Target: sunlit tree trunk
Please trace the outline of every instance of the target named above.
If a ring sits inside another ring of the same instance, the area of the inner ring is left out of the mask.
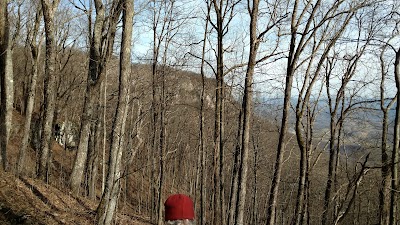
[[[14,22],[13,26],[9,27],[9,35],[7,48],[6,61],[7,59],[6,66],[6,73],[5,84],[7,89],[6,92],[7,93],[6,98],[7,98],[6,103],[6,136],[7,142],[9,141],[12,124],[13,115],[14,95],[14,59],[13,61],[15,47],[17,44],[17,40],[19,36],[21,29],[23,25],[22,17],[21,8],[22,3],[16,1],[4,0],[9,3],[11,9],[9,13],[12,13],[12,16],[7,16],[9,19],[13,18]]]
[[[9,42],[7,48],[6,61],[7,59],[6,66],[6,74],[5,85],[7,89],[6,92],[6,120],[6,140],[8,144],[8,142],[10,138],[10,134],[12,125],[12,120],[14,96],[14,74],[13,67],[14,61],[13,63],[14,46],[13,48],[14,42],[13,44],[10,37]]]
[[[105,18],[105,7],[100,0],[95,0],[96,18],[92,29],[91,30],[92,24],[89,24],[89,38],[90,42],[89,61],[89,67],[86,90],[83,115],[82,120],[80,134],[79,143],[70,179],[70,185],[72,192],[76,195],[78,194],[82,181],[88,153],[89,142],[92,125],[92,121],[91,123],[93,112],[94,102],[96,98],[96,89],[98,80],[100,75],[101,46],[102,30]],[[92,22],[90,13],[89,17],[89,21]]]
[[[127,138],[126,131],[126,123],[128,112],[130,109],[130,97],[131,53],[132,30],[133,26],[133,18],[134,12],[133,1],[129,0],[123,0],[123,25],[120,58],[120,69],[118,93],[118,101],[112,127],[111,144],[110,149],[109,164],[106,184],[104,192],[97,210],[96,224],[103,225],[108,225],[112,223],[117,207],[118,198],[119,198],[122,175],[123,162],[122,158]]]
[[[45,26],[46,42],[45,76],[44,87],[44,114],[42,130],[40,153],[38,176],[43,180],[48,180],[48,175],[49,163],[51,155],[52,131],[55,106],[56,88],[55,58],[55,45],[56,43],[54,31],[54,16],[58,6],[59,0],[41,0],[44,19]]]
[[[85,167],[88,155],[90,138],[96,125],[94,121],[99,120],[96,105],[98,103],[100,96],[100,89],[103,76],[108,61],[112,54],[116,29],[117,24],[120,16],[121,6],[120,0],[113,1],[108,20],[105,19],[105,6],[101,0],[95,0],[96,17],[93,27],[93,32],[89,36],[90,45],[89,58],[89,68],[87,80],[81,128],[80,133],[79,143],[70,180],[70,186],[73,193],[78,195],[85,171],[87,168]],[[101,34],[107,29],[107,36],[105,37]],[[93,26],[90,23],[89,26]]]

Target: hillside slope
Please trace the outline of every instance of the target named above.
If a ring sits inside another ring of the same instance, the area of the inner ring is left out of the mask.
[[[77,224],[94,224],[94,220],[96,205],[95,203],[84,198],[76,198],[54,187],[37,180],[29,178],[18,178],[11,174],[2,172],[0,175],[0,224]],[[128,224],[144,225],[149,224],[146,219],[131,215],[127,212],[121,212],[117,214],[117,220],[118,224]]]
[[[30,147],[25,165],[26,172],[24,176],[16,177],[13,173],[0,171],[0,225],[17,224],[64,224],[69,225],[80,224],[94,224],[95,212],[97,205],[96,201],[92,201],[84,197],[75,197],[71,195],[66,187],[66,179],[70,171],[71,160],[74,158],[74,152],[70,151],[66,151],[54,141],[52,148],[53,159],[51,169],[51,184],[47,184],[41,180],[35,179],[32,173],[35,169],[35,156],[36,152]],[[14,165],[17,158],[23,125],[23,118],[18,112],[14,111],[13,120],[13,126],[7,152],[9,161],[9,165]],[[117,224],[127,224],[146,225],[150,224],[147,218],[141,218],[128,209],[133,207],[123,207],[123,211],[117,212],[116,219]]]

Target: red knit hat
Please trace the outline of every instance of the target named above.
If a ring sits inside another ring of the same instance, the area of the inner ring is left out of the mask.
[[[176,194],[168,197],[164,204],[165,208],[165,219],[166,221],[173,220],[181,220],[186,219],[193,220],[195,216],[194,213],[193,203],[191,199],[187,196],[183,194]]]

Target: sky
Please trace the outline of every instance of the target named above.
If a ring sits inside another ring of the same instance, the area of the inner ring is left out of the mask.
[[[167,56],[168,62],[182,69],[198,73],[200,69],[200,60],[190,57],[188,53],[200,56],[205,22],[204,18],[206,3],[202,0],[183,0],[174,2],[173,31],[175,35],[169,46],[170,51]],[[259,94],[269,96],[282,96],[287,64],[287,52],[289,41],[288,36],[282,36],[278,50],[281,54],[271,60],[259,65],[256,70],[255,81],[255,89]],[[236,13],[230,24],[229,29],[224,39],[224,45],[226,49],[224,56],[226,69],[238,64],[246,62],[248,53],[248,29],[249,19],[245,3],[236,6]],[[145,0],[135,1],[135,23],[133,31],[132,54],[132,61],[136,63],[150,63],[152,56],[152,50],[153,36],[151,28],[152,13],[151,9],[152,3]],[[59,30],[69,30],[73,34],[69,38],[68,43],[86,49],[87,15],[80,9],[89,8],[89,0],[60,0],[59,13],[64,15],[63,19],[64,23],[60,22]],[[379,70],[379,63],[377,59],[376,48],[371,47],[360,62],[354,82],[358,81],[375,82],[372,75],[378,78]],[[274,48],[275,43],[278,39],[277,30],[273,30],[260,44],[259,58],[269,54],[270,49]],[[240,93],[246,66],[245,66],[226,76],[227,83],[237,87]],[[214,52],[216,48],[216,36],[214,31],[208,37],[206,59],[215,67],[216,63]],[[394,89],[392,75],[394,70],[389,66],[393,65],[393,51],[388,47],[386,56],[389,68],[388,96],[393,96]],[[342,57],[354,54],[355,43],[341,44],[336,50]],[[368,96],[376,96],[379,90],[377,84],[365,90],[364,94]],[[267,25],[268,19],[261,15],[258,30],[262,31]],[[355,30],[348,29],[344,34],[349,37],[355,37]],[[300,76],[296,76],[294,87],[302,83],[301,71]],[[207,67],[206,71],[209,77],[214,77],[211,67]],[[394,46],[398,46],[400,42],[399,38],[391,40]],[[298,88],[293,88],[293,96],[298,95]],[[261,6],[263,12],[268,9],[265,4]],[[177,23],[186,22],[178,28]],[[341,69],[334,70],[339,74]],[[305,53],[301,58],[308,57]],[[394,3],[387,2],[389,6]],[[214,13],[211,18],[215,20]],[[281,10],[286,10],[283,5]],[[288,31],[279,30],[283,33]],[[158,30],[158,34],[162,31]]]

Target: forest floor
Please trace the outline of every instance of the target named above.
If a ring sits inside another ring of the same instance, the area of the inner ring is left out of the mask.
[[[50,225],[54,224],[77,225],[95,224],[94,220],[98,199],[94,201],[84,197],[79,197],[73,196],[65,186],[66,174],[59,168],[70,168],[74,152],[65,150],[57,144],[53,144],[52,150],[53,158],[51,179],[53,182],[48,184],[41,180],[35,178],[34,173],[36,153],[31,149],[29,149],[25,170],[27,171],[24,176],[18,177],[12,172],[4,172],[0,171],[0,225],[17,224],[37,224]],[[21,130],[22,124],[17,122],[22,120],[21,116],[15,113],[13,120],[13,128],[7,151],[9,161],[9,165],[14,165],[18,154]],[[116,215],[116,224],[150,225],[149,219],[136,214],[133,210],[134,206],[124,207],[123,211],[118,211]],[[9,171],[13,171],[12,167]]]

